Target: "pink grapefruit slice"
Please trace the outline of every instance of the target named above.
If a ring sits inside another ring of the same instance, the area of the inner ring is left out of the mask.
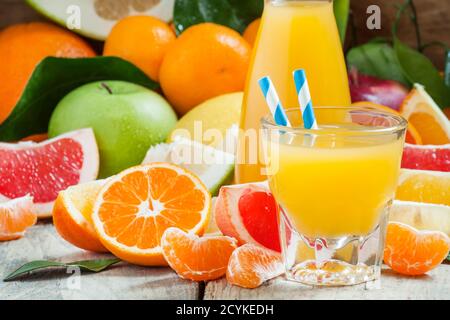
[[[92,129],[82,129],[64,134],[55,138],[38,143],[30,142],[8,143],[0,143],[0,203],[28,195],[33,197],[35,213],[41,218],[51,216],[53,204],[59,192],[73,185],[94,180],[97,176],[99,167],[99,154],[94,134]]]
[[[402,168],[411,169],[424,170],[439,171],[450,172],[450,144],[442,145],[414,145],[406,144],[404,148],[402,162]]]
[[[247,243],[255,244],[279,252],[281,251],[278,229],[277,213],[278,207],[272,194],[268,191],[267,184],[263,183],[252,183],[248,184],[225,186],[221,188],[215,204],[215,219],[218,227],[223,234],[237,239],[240,245]]]

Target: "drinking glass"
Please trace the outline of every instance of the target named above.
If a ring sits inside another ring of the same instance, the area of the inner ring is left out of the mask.
[[[262,118],[262,141],[265,158],[265,173],[268,178],[270,188],[279,206],[279,231],[287,279],[313,285],[351,285],[378,279],[380,276],[388,214],[396,190],[407,123],[403,118],[392,113],[364,107],[314,107],[319,129],[304,129],[299,108],[285,110],[292,127],[279,126],[274,123],[272,115]]]

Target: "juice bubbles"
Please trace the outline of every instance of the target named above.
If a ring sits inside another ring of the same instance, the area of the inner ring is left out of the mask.
[[[256,41],[246,86],[240,126],[244,130],[239,138],[238,157],[236,168],[236,182],[241,183],[264,180],[265,178],[261,173],[260,153],[258,143],[251,139],[256,136],[251,134],[244,136],[249,128],[259,130],[260,126],[260,119],[269,112],[266,103],[258,85],[258,80],[264,76],[270,76],[276,87],[283,105],[292,107],[298,105],[298,101],[292,74],[295,69],[304,69],[307,73],[313,104],[317,106],[329,106],[350,105],[350,99],[347,74],[344,58],[333,11],[333,1],[296,1],[278,0],[276,1],[267,1],[265,7],[258,36]]]

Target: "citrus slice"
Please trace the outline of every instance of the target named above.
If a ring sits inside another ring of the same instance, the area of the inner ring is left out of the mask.
[[[206,236],[201,238],[193,234],[189,234],[177,228],[170,228],[165,231],[161,240],[161,245],[164,257],[172,269],[174,269],[181,278],[188,279],[195,281],[204,281],[217,279],[225,275],[229,259],[232,253],[237,248],[237,241],[231,237],[223,236]]]
[[[443,205],[403,201],[396,200],[391,207],[389,215],[389,221],[394,222],[401,222],[421,230],[433,230],[440,231],[450,236],[450,206]]]
[[[422,138],[417,130],[412,123],[408,123],[407,131],[406,133],[405,140],[407,143],[419,145],[423,144]],[[390,112],[396,115],[401,115],[397,111],[389,107],[372,102],[368,101],[360,101],[362,102],[357,102],[352,104],[352,106],[366,107],[371,108],[377,109],[381,111]]]
[[[420,135],[424,144],[442,145],[450,143],[450,123],[449,121],[443,112],[428,94],[422,85],[416,84],[412,90],[405,99],[400,109],[401,115],[409,121],[416,129]]]
[[[211,205],[211,197],[207,189],[197,176],[177,165],[166,163],[152,163],[145,165],[130,168],[111,178],[100,191],[94,206],[92,217],[95,229],[102,244],[119,258],[132,263],[142,265],[167,265],[162,254],[160,243],[164,231],[170,227],[177,227],[193,234],[202,234],[208,225]]]
[[[236,238],[240,244],[250,243],[262,246],[275,251],[280,252],[281,250],[278,232],[277,211],[277,205],[273,196],[269,191],[266,183],[251,183],[247,184],[225,186],[221,188],[215,206],[215,218],[217,225],[223,234]]]
[[[29,195],[33,197],[35,211],[39,217],[47,217],[51,216],[53,205],[58,195],[59,191],[64,190],[69,186],[91,181],[96,179],[99,167],[99,156],[95,137],[92,129],[81,129],[38,143],[31,142],[9,143],[0,143],[0,202]]]
[[[76,32],[88,37],[99,40],[105,40],[107,36],[116,22],[121,19],[131,15],[148,15],[156,17],[167,22],[171,21],[173,16],[174,0],[72,0],[60,0],[56,1],[42,0],[26,0],[37,11],[56,22],[65,27],[69,26]]]
[[[445,172],[421,170],[402,169],[400,174],[398,187],[396,193],[396,199],[400,200],[450,205],[450,172]]]
[[[108,251],[100,242],[95,231],[92,221],[92,212],[94,203],[100,190],[105,183],[105,180],[100,180],[69,187],[65,190],[60,192],[55,202],[53,210],[53,222],[57,231],[65,240],[79,248],[96,252],[106,252]]]
[[[278,276],[284,273],[284,266],[282,262],[281,256],[279,253],[251,244],[245,244],[234,251],[229,261],[226,276],[229,283],[246,288],[256,288],[266,281]]]
[[[5,241],[17,239],[23,236],[27,228],[35,224],[38,216],[33,211],[33,199],[29,196],[19,198],[0,203],[0,241]]]
[[[218,96],[210,99],[193,108],[178,121],[170,135],[167,142],[173,142],[179,136],[219,149],[230,152],[236,146],[228,146],[230,140],[234,142],[238,132],[243,96],[243,92],[236,92]],[[226,141],[227,145],[224,145]]]
[[[406,144],[403,151],[402,162],[402,168],[413,169],[426,170],[441,171],[450,172],[450,144],[444,145],[423,145],[421,146]]]
[[[203,182],[211,193],[215,195],[221,186],[232,180],[235,158],[233,154],[225,152],[203,144],[178,136],[175,141],[169,144],[159,144],[150,148],[147,153],[145,158],[142,164],[153,162],[168,162],[177,164],[195,173]]]
[[[437,231],[419,231],[412,227],[402,223],[394,222],[390,222],[387,228],[386,245],[384,253],[384,262],[396,272],[407,275],[421,275],[431,270],[440,264],[448,255],[450,247],[450,238],[444,233]]]

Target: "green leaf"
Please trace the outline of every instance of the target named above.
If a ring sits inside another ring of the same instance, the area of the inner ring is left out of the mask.
[[[347,63],[349,67],[356,67],[361,73],[373,76],[382,79],[398,81],[409,87],[413,84],[404,75],[402,68],[397,59],[395,51],[389,44],[384,41],[377,41],[375,42],[370,42],[357,47],[352,48],[347,54]]]
[[[439,72],[432,63],[426,56],[404,44],[398,38],[394,38],[394,49],[398,60],[404,74],[411,83],[418,83],[424,86],[426,90],[437,104],[442,108],[450,106],[450,89],[445,84],[444,80],[439,73]]]
[[[151,89],[158,89],[158,84],[150,79],[139,69],[131,63],[116,57],[100,57],[72,59],[50,57],[43,60],[35,69],[21,97],[10,116],[0,126],[0,141],[16,141],[30,135],[47,132],[49,119],[58,102],[71,91],[84,84],[96,81],[107,80],[121,80],[136,83]]]
[[[261,16],[264,5],[264,0],[180,0],[176,0],[174,10],[174,23],[177,33],[180,34],[189,27],[196,24],[204,22],[211,22],[227,26],[241,33],[245,30],[249,23]]]
[[[13,281],[19,277],[29,273],[36,270],[49,268],[60,267],[65,267],[74,266],[79,268],[84,271],[94,272],[98,272],[102,271],[110,266],[120,262],[122,260],[115,258],[111,259],[86,260],[67,263],[51,261],[41,260],[30,262],[22,266],[7,276],[3,281]]]
[[[346,34],[349,16],[350,6],[350,0],[334,0],[334,13],[340,36],[342,44],[343,42],[344,44]]]

